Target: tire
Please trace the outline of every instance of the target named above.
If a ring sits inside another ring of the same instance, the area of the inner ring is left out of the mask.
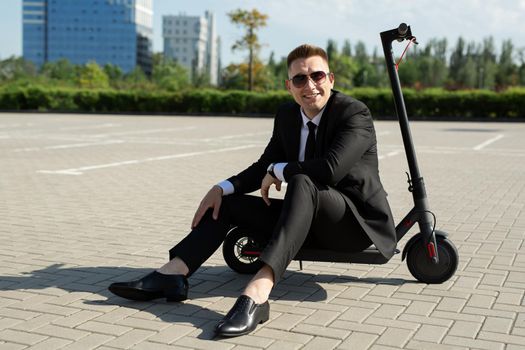
[[[243,251],[247,248],[251,251],[262,251],[261,240],[257,238],[257,236],[244,229],[235,226],[227,235],[223,244],[223,256],[228,266],[235,271],[242,274],[254,274],[264,265],[256,256],[243,254]]]
[[[458,266],[459,256],[457,249],[451,241],[444,237],[440,236],[436,236],[436,240],[439,260],[439,264],[433,264],[428,257],[427,250],[422,238],[416,241],[410,248],[407,254],[407,262],[408,268],[411,273],[418,281],[429,284],[439,284],[445,282],[453,276]]]

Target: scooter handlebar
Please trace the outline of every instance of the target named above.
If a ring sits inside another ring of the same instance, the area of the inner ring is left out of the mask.
[[[398,27],[381,33],[381,37],[383,42],[383,46],[389,46],[392,41],[396,41],[401,42],[405,40],[410,40],[417,44],[415,38],[412,34],[410,26],[405,23],[401,23]]]
[[[401,23],[398,27],[397,29],[399,34],[402,36],[406,35],[406,34],[408,30],[408,25],[405,23]]]

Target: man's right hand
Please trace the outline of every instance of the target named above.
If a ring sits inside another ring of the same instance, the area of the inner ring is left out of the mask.
[[[222,200],[223,191],[221,187],[215,184],[208,192],[201,201],[192,221],[192,226],[191,224],[192,229],[196,227],[208,209],[213,208],[213,213],[212,215],[213,219],[217,220]]]

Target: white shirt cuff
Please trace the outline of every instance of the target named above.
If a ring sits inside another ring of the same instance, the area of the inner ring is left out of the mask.
[[[278,180],[285,182],[284,175],[284,169],[288,163],[275,163],[274,166],[273,171]]]
[[[223,196],[229,195],[234,193],[234,188],[233,184],[229,181],[228,180],[224,180],[217,184],[218,186],[222,188],[223,192]]]

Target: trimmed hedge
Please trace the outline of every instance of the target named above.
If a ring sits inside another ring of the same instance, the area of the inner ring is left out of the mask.
[[[226,91],[206,89],[176,92],[101,90],[29,87],[0,88],[0,110],[19,110],[124,113],[168,113],[227,114],[251,114],[255,115],[268,114],[273,115],[281,103],[292,100],[287,91],[266,92]],[[409,117],[498,118],[525,118],[525,89],[512,89],[499,93],[483,90],[458,91],[454,92],[437,89],[419,91],[404,89],[404,95]],[[391,91],[386,89],[362,88],[345,92],[368,104],[374,116],[395,117],[395,111]]]

